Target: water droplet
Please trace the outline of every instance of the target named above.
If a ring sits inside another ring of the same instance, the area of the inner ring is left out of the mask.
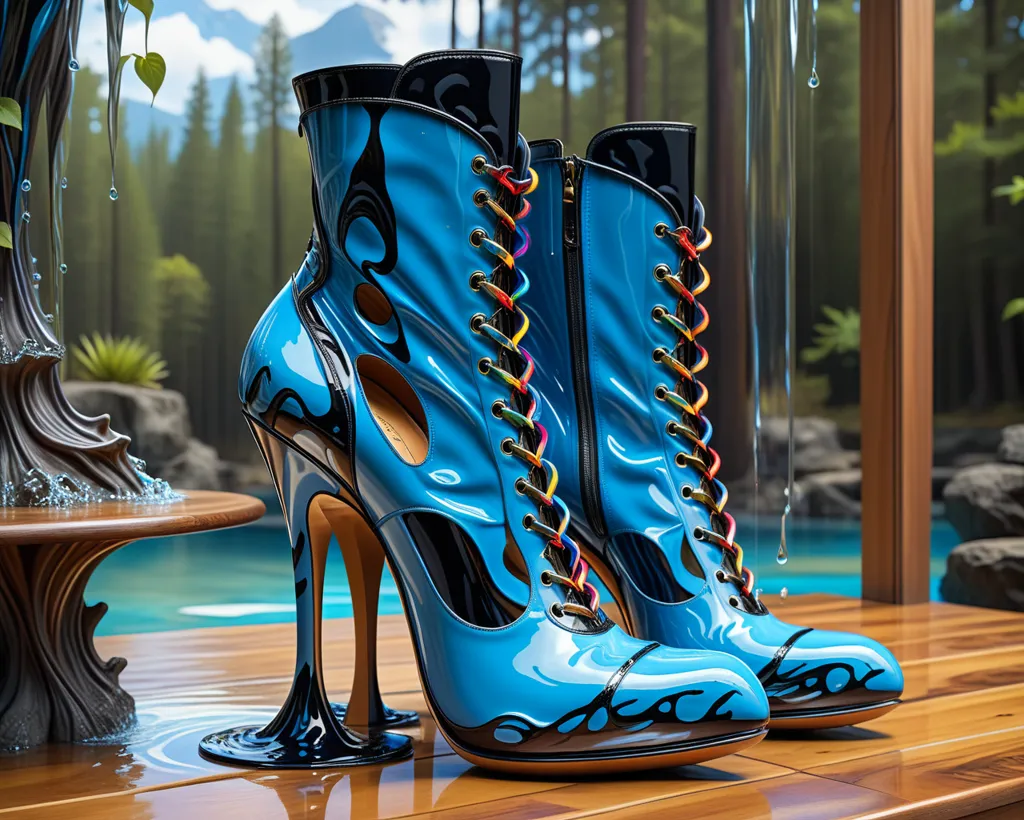
[[[116,201],[118,199],[119,195],[118,191],[117,191],[116,187],[111,187],[109,193],[109,197],[112,201]]]
[[[781,565],[785,565],[788,561],[789,558],[788,553],[788,549],[784,543],[780,543],[780,545],[777,554],[777,563]]]
[[[30,213],[27,211],[23,213],[22,218],[23,222],[28,223],[31,221],[31,217]]]
[[[72,57],[69,61],[69,69],[73,72],[77,72],[81,68],[79,61]]]
[[[66,274],[68,269],[68,268],[67,264],[62,263],[59,267],[61,274]]]
[[[45,314],[44,318],[47,322],[51,324],[54,322],[54,318],[53,314]]]
[[[65,177],[61,179],[60,186],[62,189],[66,189],[68,185],[68,181],[66,177]]]
[[[21,184],[21,190],[25,192],[29,192],[32,187],[32,182],[28,179],[24,179]]]
[[[785,601],[788,597],[789,592],[787,587],[783,587],[780,592],[780,600]]]
[[[32,274],[32,278],[34,282],[38,282],[41,281],[42,277],[38,272]]]
[[[812,70],[811,74],[807,82],[809,88],[813,90],[819,87],[820,81],[816,70]]]

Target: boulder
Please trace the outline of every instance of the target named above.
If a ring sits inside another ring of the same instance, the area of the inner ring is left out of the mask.
[[[968,467],[957,472],[943,490],[947,518],[962,538],[969,541],[1010,536],[1024,536],[1024,465],[992,463]]]
[[[997,452],[999,460],[1003,462],[1015,464],[1024,465],[1024,423],[1006,427],[1002,431],[1002,437]]]
[[[958,458],[968,453],[986,453],[994,455],[1000,443],[1002,432],[999,428],[983,428],[941,427],[934,430],[933,464],[944,466],[953,465]]]
[[[186,400],[182,394],[174,390],[145,388],[117,383],[70,381],[63,384],[65,394],[74,408],[88,416],[111,415],[111,429],[132,438],[131,454],[145,461],[150,469],[159,473],[160,468],[184,452],[189,445],[191,430]]]
[[[862,477],[860,469],[847,469],[828,472],[817,473],[799,480],[797,490],[797,499],[803,514],[815,517],[855,519],[860,518],[861,512],[860,498]]]
[[[794,419],[793,441],[794,445],[794,468],[798,475],[814,473],[848,470],[859,465],[859,453],[844,450],[840,442],[839,428],[836,422],[825,418],[809,416]],[[762,420],[760,434],[761,462],[767,466],[771,476],[785,477],[787,469],[789,428],[787,419],[782,417],[767,417]]]
[[[221,489],[223,485],[221,463],[216,449],[194,438],[189,440],[184,451],[154,473],[169,482],[174,489],[181,490],[197,489],[212,490]]]
[[[1024,611],[1024,538],[998,538],[964,543],[954,549],[947,558],[947,572],[941,582],[940,591],[944,600],[954,603],[1017,611]]]

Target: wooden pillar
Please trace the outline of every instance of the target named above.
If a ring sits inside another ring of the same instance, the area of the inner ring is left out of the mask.
[[[860,172],[861,176],[860,278],[861,302],[861,411],[863,483],[863,598],[906,604],[928,601],[933,408],[933,259],[934,3],[927,0],[867,0],[861,4]]]

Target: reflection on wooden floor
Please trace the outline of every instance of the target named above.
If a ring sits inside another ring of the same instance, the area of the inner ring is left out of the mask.
[[[938,604],[899,608],[821,595],[771,602],[777,613],[794,622],[863,632],[888,644],[903,664],[907,679],[906,703],[892,713],[861,727],[770,738],[745,752],[703,765],[634,777],[586,782],[529,781],[491,776],[454,756],[425,711],[404,619],[389,616],[381,622],[381,681],[390,706],[419,709],[424,725],[408,732],[416,739],[415,759],[385,767],[283,772],[241,770],[206,762],[195,751],[200,737],[213,729],[269,719],[289,689],[293,657],[293,627],[284,625],[211,629],[108,638],[97,641],[100,653],[129,659],[122,683],[138,700],[139,726],[129,742],[115,746],[49,747],[0,758],[0,814],[29,819],[210,818],[393,818],[428,814],[435,820],[499,817],[511,820],[567,817],[812,820],[973,817],[977,820],[1024,819],[1024,615]],[[351,675],[352,623],[344,619],[326,625],[328,677],[332,695],[343,700]]]

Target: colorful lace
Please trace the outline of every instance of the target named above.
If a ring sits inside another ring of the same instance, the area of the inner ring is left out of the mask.
[[[567,600],[556,613],[591,618],[599,618],[599,592],[587,580],[589,568],[578,547],[566,533],[570,520],[569,510],[557,495],[558,471],[543,455],[549,438],[544,426],[534,418],[538,407],[536,389],[529,384],[536,368],[533,359],[521,343],[529,328],[529,318],[517,302],[529,290],[529,279],[515,262],[529,248],[529,235],[517,222],[529,212],[530,205],[524,199],[522,209],[513,217],[484,189],[473,195],[477,205],[491,210],[514,237],[513,253],[478,229],[470,235],[471,243],[492,253],[499,262],[489,279],[481,270],[474,273],[470,282],[472,289],[485,291],[503,308],[511,313],[518,327],[510,337],[493,323],[497,313],[489,319],[478,313],[471,320],[471,329],[490,338],[511,356],[517,357],[523,366],[518,376],[486,357],[477,362],[480,373],[500,379],[513,390],[511,402],[495,401],[492,412],[513,426],[519,432],[519,439],[505,438],[501,444],[504,454],[517,456],[531,467],[530,479],[517,478],[516,491],[534,500],[541,515],[548,514],[555,526],[550,526],[531,514],[524,518],[524,527],[546,538],[549,546],[563,552],[568,575],[545,570],[541,582],[557,583],[574,591],[588,603],[584,606]],[[529,180],[512,179],[513,170],[510,166],[495,167],[478,155],[472,165],[474,173],[490,175],[515,198],[531,193],[538,185],[538,175],[531,168]],[[499,273],[511,276],[515,284],[510,294],[496,282]],[[522,402],[529,402],[524,412],[519,411]]]
[[[655,277],[669,286],[677,297],[677,308],[674,314],[659,306],[654,309],[652,318],[671,327],[696,351],[696,362],[688,365],[661,347],[654,351],[654,360],[665,365],[676,375],[679,382],[688,383],[696,394],[696,399],[688,399],[679,392],[662,387],[657,388],[657,396],[681,411],[684,423],[669,422],[668,434],[682,436],[694,446],[691,452],[679,452],[676,458],[678,465],[694,467],[701,475],[701,488],[684,488],[684,495],[705,505],[711,512],[713,525],[717,519],[726,533],[722,535],[714,529],[698,528],[694,535],[700,540],[710,541],[732,555],[736,569],[736,574],[720,574],[718,579],[736,581],[748,596],[752,595],[754,576],[750,569],[743,566],[743,549],[735,540],[736,522],[733,516],[724,509],[728,500],[728,490],[717,477],[721,464],[720,456],[709,444],[712,434],[712,425],[703,411],[708,399],[708,389],[696,376],[708,365],[709,353],[696,339],[709,325],[709,314],[697,298],[710,285],[710,275],[699,259],[701,253],[712,244],[712,234],[703,224],[703,206],[696,200],[700,240],[695,244],[692,231],[684,226],[671,230],[663,222],[654,227],[658,237],[671,237],[683,251],[685,259],[677,274],[672,274],[668,266],[660,265],[655,268]],[[688,287],[682,276],[695,265],[700,273],[700,280],[693,288]],[[697,323],[690,327],[680,317],[688,305]]]

